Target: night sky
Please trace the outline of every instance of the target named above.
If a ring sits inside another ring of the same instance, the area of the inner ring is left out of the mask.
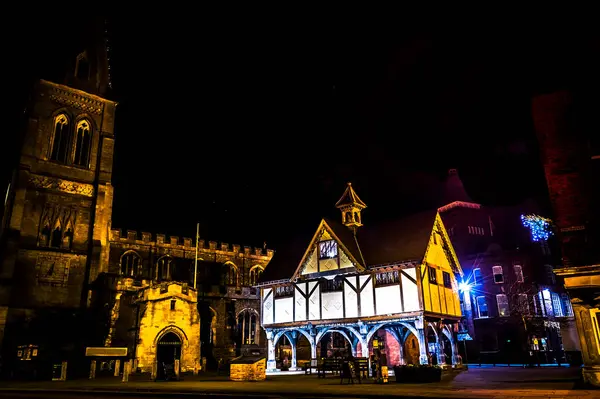
[[[416,29],[404,23],[397,27],[330,24],[329,29],[317,33],[309,24],[288,26],[285,21],[271,23],[232,18],[188,17],[166,25],[152,19],[111,18],[113,100],[117,100],[113,227],[193,237],[197,221],[201,224],[201,238],[243,245],[277,247],[294,234],[294,229],[317,224],[322,216],[339,217],[334,206],[349,180],[369,207],[363,214],[365,224],[436,206],[440,183],[449,168],[457,168],[473,200],[486,204],[515,203],[529,197],[545,198],[545,183],[536,151],[530,112],[530,96],[536,92],[576,87],[591,76],[596,38],[576,30],[481,30],[462,35],[447,29]],[[68,40],[64,32],[52,35],[48,19],[28,16],[17,30],[3,36],[10,60],[6,99],[15,99],[2,111],[10,129],[3,131],[5,145],[1,146],[3,192],[16,154],[18,129],[30,81],[59,65],[56,40]]]

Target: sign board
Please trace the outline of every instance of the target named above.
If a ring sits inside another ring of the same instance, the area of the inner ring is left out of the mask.
[[[460,341],[469,341],[473,340],[473,339],[468,332],[461,332],[457,334],[457,340]]]
[[[108,356],[115,357],[126,356],[128,351],[128,347],[86,347],[86,356]]]

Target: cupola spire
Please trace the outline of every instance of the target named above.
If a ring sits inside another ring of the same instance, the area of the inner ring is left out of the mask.
[[[365,203],[360,199],[354,190],[351,183],[349,182],[342,196],[335,205],[342,212],[342,222],[345,226],[350,228],[355,231],[358,227],[362,226],[361,211],[367,207]]]

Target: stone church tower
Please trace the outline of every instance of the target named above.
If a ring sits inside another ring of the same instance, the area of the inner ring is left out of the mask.
[[[90,336],[83,331],[85,315],[91,299],[91,288],[103,266],[108,264],[108,243],[113,195],[111,181],[113,160],[115,103],[105,98],[110,88],[109,61],[103,22],[93,23],[89,22],[74,40],[81,40],[73,48],[65,78],[60,83],[43,80],[37,82],[28,108],[26,129],[23,135],[19,162],[15,169],[0,230],[0,336],[4,369],[9,369],[11,363],[25,356],[43,363],[65,360],[74,354],[73,343]]]

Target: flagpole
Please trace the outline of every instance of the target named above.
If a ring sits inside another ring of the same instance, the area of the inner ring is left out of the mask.
[[[198,221],[197,226],[196,238],[195,253],[194,274],[194,289],[198,288],[197,287],[197,269],[198,255],[198,251],[199,231],[199,223]]]

